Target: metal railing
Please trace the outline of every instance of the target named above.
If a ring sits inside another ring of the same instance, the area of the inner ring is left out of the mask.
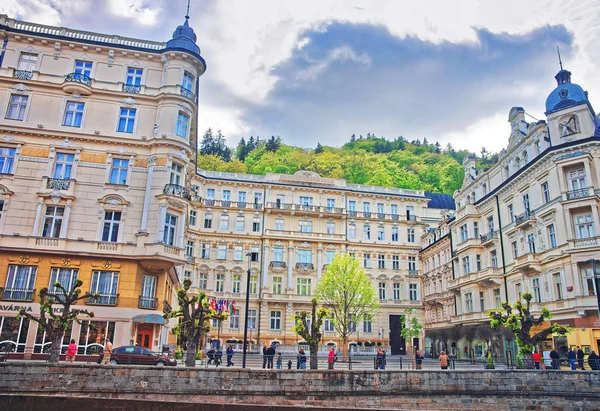
[[[297,264],[296,262],[295,268],[299,270],[314,270],[314,264],[312,263],[298,262]]]
[[[33,301],[35,295],[36,289],[31,289],[9,288],[0,288],[0,300],[9,301]]]
[[[573,200],[587,197],[591,194],[589,194],[589,189],[587,188],[583,188],[581,189],[569,191],[566,194],[567,200]]]
[[[515,225],[519,225],[525,222],[534,218],[534,214],[532,211],[528,211],[528,212],[523,213],[515,217]]]
[[[118,302],[119,294],[115,294],[117,295],[99,295],[90,297],[85,300],[86,305],[97,305],[114,306],[118,305]]]
[[[283,269],[287,268],[287,266],[286,262],[280,261],[271,261],[269,265],[269,267],[274,268],[283,268]]]
[[[48,178],[47,180],[46,187],[51,189],[60,190],[66,190],[69,188],[70,184],[70,179],[56,178]]]
[[[138,301],[138,306],[139,308],[148,309],[156,309],[158,306],[158,298],[146,297],[144,297],[140,295]]]
[[[181,85],[180,91],[181,95],[190,99],[195,100],[195,93],[190,90],[182,86]]]
[[[33,72],[28,70],[19,70],[15,69],[13,72],[13,78],[15,78],[25,80],[31,80],[33,76]]]
[[[82,73],[70,73],[65,76],[65,78],[64,82],[71,82],[80,83],[89,86],[91,86],[92,80],[89,76]]]
[[[497,238],[498,234],[498,231],[492,231],[480,236],[480,239],[481,243],[484,243],[493,239]]]
[[[191,200],[191,195],[189,190],[185,187],[175,184],[166,184],[163,190],[163,194],[176,196],[189,200]]]
[[[141,90],[141,86],[128,84],[123,84],[122,89],[122,91],[128,93],[139,94]]]

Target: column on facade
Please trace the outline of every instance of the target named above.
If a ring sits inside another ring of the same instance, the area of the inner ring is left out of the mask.
[[[587,187],[593,187],[593,178],[592,180],[593,174],[591,170],[590,162],[586,160],[584,160],[584,166],[586,178],[586,181]]]
[[[269,261],[269,246],[268,244],[264,246],[263,257],[263,282],[262,287],[266,288],[267,286],[268,288],[268,281]]]
[[[560,192],[563,193],[567,191],[568,191],[568,189],[565,185],[564,174],[564,169],[562,165],[557,166],[557,174]]]
[[[72,203],[71,205],[71,200],[68,200],[66,206],[65,213],[63,217],[63,221],[61,226],[61,230],[59,236],[61,238],[66,238],[67,236],[68,225],[70,216],[71,209]]]
[[[591,209],[594,226],[595,228],[594,232],[595,236],[599,236],[600,234],[600,223],[598,211],[598,206],[595,202],[591,205]]]
[[[320,281],[322,274],[322,268],[323,264],[322,261],[322,257],[323,251],[322,244],[318,243],[317,256],[317,281]]]
[[[176,245],[181,248],[185,247],[184,246],[185,230],[185,216],[186,218],[185,211],[183,212],[177,227],[177,240]]]
[[[153,175],[154,168],[156,164],[156,157],[152,156],[153,157],[148,158],[148,163],[147,180],[145,189],[144,200],[142,215],[140,230],[140,232],[147,232],[147,226],[149,210],[151,194]]]
[[[289,245],[291,246],[288,246],[288,269],[287,288],[292,290],[293,286],[293,277],[292,273],[293,267],[293,246]]]
[[[160,205],[159,207],[159,211],[157,231],[156,241],[158,242],[162,242],[164,237],[164,233],[166,217],[167,205]]]
[[[39,229],[41,218],[42,211],[43,207],[43,200],[39,198],[36,211],[36,215],[32,231],[32,236],[38,236],[39,234]]]

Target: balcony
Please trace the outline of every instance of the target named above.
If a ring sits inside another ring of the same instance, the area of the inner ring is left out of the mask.
[[[492,231],[480,236],[480,241],[481,245],[486,245],[491,244],[492,241],[498,238],[498,231]]]
[[[123,84],[122,89],[122,91],[128,93],[139,94],[141,90],[141,86],[139,86],[128,84]]]
[[[36,246],[47,247],[58,247],[60,243],[58,238],[44,237],[39,237],[35,239],[35,244]]]
[[[574,190],[566,192],[566,199],[567,201],[580,199],[588,197],[594,194],[590,194],[590,188],[581,188],[583,189]]]
[[[572,249],[583,249],[587,248],[596,247],[600,244],[599,239],[599,237],[587,237],[589,238],[584,238],[569,240],[569,248]]]
[[[358,213],[357,211],[353,210],[349,211],[348,210],[348,215],[351,217],[357,217]]]
[[[70,179],[52,178],[48,178],[46,183],[46,187],[50,189],[57,190],[68,190],[70,185]]]
[[[418,219],[419,218],[415,215],[407,215],[407,221],[417,221]]]
[[[36,289],[29,289],[7,288],[0,288],[0,300],[9,301],[20,301],[29,302],[33,301],[35,295]]]
[[[190,90],[182,86],[181,85],[180,91],[181,95],[187,98],[191,99],[195,101],[195,94]]]
[[[32,71],[24,70],[14,70],[13,73],[13,78],[24,80],[31,80],[33,76],[33,72]]]
[[[312,263],[298,262],[295,266],[296,269],[302,271],[310,271],[314,270],[314,266]]]
[[[269,263],[269,267],[278,270],[276,269],[280,269],[282,270],[287,268],[287,266],[286,262],[280,261],[272,261]]]
[[[477,279],[478,283],[484,286],[496,287],[502,283],[501,279],[503,275],[503,271],[501,268],[493,267],[488,267],[488,268],[481,270],[477,272]]]
[[[362,214],[363,218],[370,218],[372,217],[372,213],[367,211],[363,211]]]
[[[378,211],[377,216],[377,218],[381,220],[382,220],[386,218],[386,215],[383,213],[379,213]]]
[[[535,217],[533,212],[532,211],[528,211],[515,217],[515,227],[525,226],[530,224],[531,222],[535,220]]]
[[[414,277],[418,276],[419,272],[419,271],[414,269],[410,269],[409,268],[408,273],[410,277]]]
[[[191,200],[191,195],[189,190],[185,187],[175,184],[166,184],[163,190],[163,194],[177,196],[183,198],[187,200]]]
[[[85,299],[85,303],[88,305],[111,306],[114,306],[118,305],[119,294],[114,295],[96,295]]]
[[[313,238],[316,239],[339,240],[344,240],[345,238],[344,234],[322,233],[318,232],[293,231],[283,230],[265,229],[265,235],[275,236],[282,237],[291,237],[303,239],[309,239]]]
[[[158,305],[158,298],[154,298],[139,296],[138,303],[138,308],[145,309],[157,309]]]
[[[62,89],[67,93],[78,93],[81,95],[88,95],[92,94],[92,87],[91,89],[92,80],[89,76],[82,73],[70,73],[65,76],[65,79],[62,84]]]
[[[400,220],[400,216],[397,214],[391,214],[390,217],[391,220],[394,221],[398,221]]]
[[[514,264],[511,271],[517,271],[522,273],[526,275],[531,274],[537,274],[541,273],[541,265],[539,255],[535,252],[529,251],[525,253],[514,258]]]

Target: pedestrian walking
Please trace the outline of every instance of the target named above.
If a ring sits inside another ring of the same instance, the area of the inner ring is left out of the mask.
[[[417,349],[415,353],[415,357],[416,369],[422,369],[422,360],[423,358],[421,353],[420,350]]]
[[[551,365],[553,369],[557,369],[557,371],[560,367],[560,358],[559,353],[555,350],[557,349],[553,349],[550,353]]]
[[[541,354],[540,354],[536,349],[532,355],[532,359],[534,364],[535,369],[540,369]]]
[[[584,365],[584,355],[585,355],[582,349],[578,346],[577,347],[576,356],[579,367],[581,370],[585,370]]]
[[[441,369],[444,370],[448,369],[449,360],[447,354],[446,356],[445,351],[442,351],[439,356],[439,360]]]
[[[265,369],[267,364],[267,348],[264,344],[262,349],[263,359],[262,368]]]
[[[588,357],[588,364],[591,370],[599,370],[600,368],[600,356],[599,356],[593,351],[592,350]]]
[[[378,369],[381,370],[385,370],[386,364],[386,355],[382,348],[379,348],[377,352],[377,359]]]
[[[267,350],[267,368],[269,369],[273,369],[273,363],[274,357],[276,353],[275,346],[275,344],[272,344]]]
[[[221,349],[219,348],[218,347],[215,355],[216,359],[216,365],[217,367],[222,364],[222,356],[223,354]]]
[[[328,355],[328,368],[329,370],[333,370],[336,356],[335,351],[333,347],[331,347],[329,352]]]
[[[108,336],[106,340],[106,341],[103,353],[103,358],[101,364],[102,365],[106,365],[110,364],[111,356],[113,348],[113,346],[110,340],[111,336]]]
[[[281,353],[277,353],[276,365],[276,369],[280,370],[282,367],[282,357]]]
[[[571,370],[576,370],[576,355],[575,350],[574,352],[572,348],[569,348],[569,350],[567,354],[567,357],[569,361],[570,367],[571,365]]]
[[[301,347],[299,348],[298,357],[298,368],[301,369],[306,369],[306,355],[303,347]]]
[[[68,363],[74,363],[75,358],[77,351],[77,347],[74,339],[71,339],[70,343],[67,348],[66,353],[65,362]]]
[[[232,344],[227,344],[226,347],[227,363],[227,367],[233,366],[234,364],[232,361],[232,359],[235,353],[231,345]]]

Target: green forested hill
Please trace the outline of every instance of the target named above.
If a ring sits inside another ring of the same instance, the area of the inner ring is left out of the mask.
[[[426,139],[422,142],[418,140],[410,142],[400,137],[392,141],[369,134],[365,137],[353,135],[348,142],[339,148],[318,145],[315,149],[295,147],[284,144],[279,137],[272,137],[266,140],[250,137],[247,142],[243,137],[235,150],[226,147],[224,138],[219,131],[216,135],[209,128],[202,138],[198,155],[198,168],[209,170],[263,175],[268,172],[291,174],[299,170],[313,171],[324,177],[342,178],[352,183],[425,190],[434,192],[451,194],[461,186],[464,174],[462,163],[465,156],[472,153],[466,150],[455,151],[450,145],[442,150],[438,143],[429,144]],[[483,148],[477,162],[482,167],[488,167],[497,160],[497,155],[488,155]]]

